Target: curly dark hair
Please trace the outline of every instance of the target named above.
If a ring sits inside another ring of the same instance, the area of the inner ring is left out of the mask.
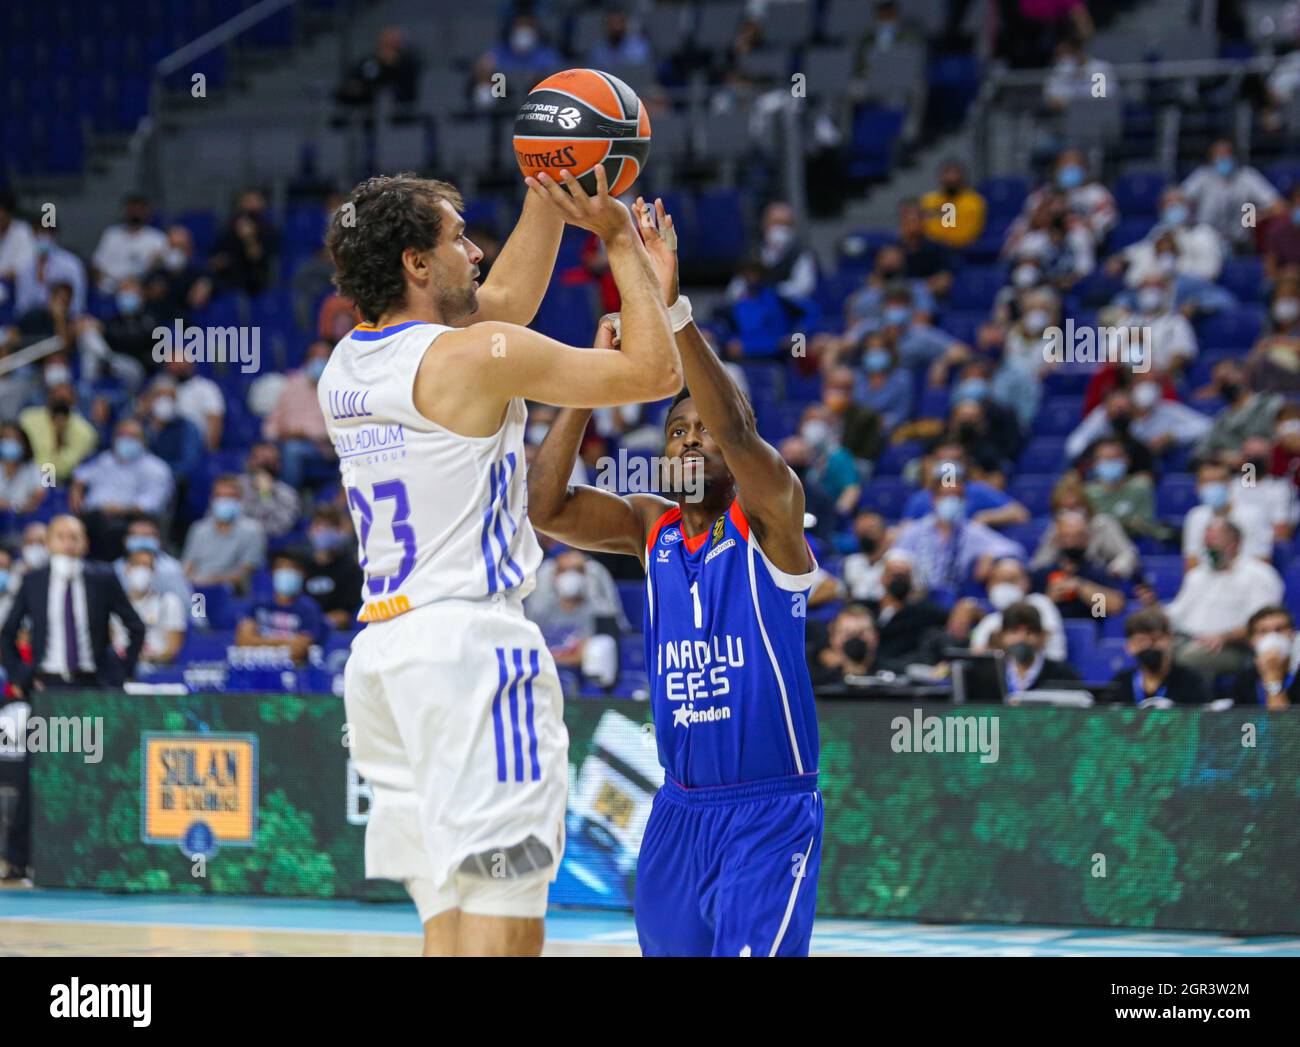
[[[359,183],[332,218],[325,242],[337,270],[332,280],[341,294],[355,304],[365,321],[375,323],[384,314],[402,303],[406,293],[401,259],[403,251],[410,247],[423,252],[434,249],[441,235],[443,214],[438,204],[445,200],[460,212],[464,205],[460,193],[451,183],[404,174],[374,177]]]

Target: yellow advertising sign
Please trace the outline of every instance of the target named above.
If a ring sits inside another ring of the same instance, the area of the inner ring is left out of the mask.
[[[212,853],[218,845],[252,846],[255,842],[258,789],[257,735],[147,732],[142,737],[142,839],[150,844],[178,843],[189,853]]]

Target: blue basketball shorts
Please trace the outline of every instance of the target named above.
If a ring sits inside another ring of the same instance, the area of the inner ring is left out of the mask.
[[[639,853],[635,893],[636,927],[644,956],[807,956],[814,918],[823,829],[823,806],[816,773],[709,788],[685,788],[668,779],[655,797]]]

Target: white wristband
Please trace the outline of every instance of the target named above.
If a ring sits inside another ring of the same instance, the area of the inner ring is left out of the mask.
[[[681,331],[692,319],[692,310],[690,301],[687,296],[679,294],[676,300],[668,309],[668,313],[671,327],[674,333]]]

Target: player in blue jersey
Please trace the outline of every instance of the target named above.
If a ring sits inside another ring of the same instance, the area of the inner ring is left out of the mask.
[[[655,798],[639,855],[635,905],[638,934],[644,955],[807,955],[812,928],[823,826],[822,801],[817,787],[818,741],[815,707],[804,655],[805,604],[816,565],[803,533],[804,493],[796,476],[776,450],[759,436],[752,408],[690,318],[689,300],[678,295],[675,234],[659,200],[653,212],[639,199],[634,212],[665,294],[687,385],[670,406],[665,425],[665,457],[676,480],[666,487],[672,499],[565,485],[591,412],[575,408],[560,411],[529,470],[529,515],[537,529],[575,547],[638,556],[647,572],[645,629],[652,707],[665,783]],[[596,344],[615,344],[614,326],[605,317]]]

